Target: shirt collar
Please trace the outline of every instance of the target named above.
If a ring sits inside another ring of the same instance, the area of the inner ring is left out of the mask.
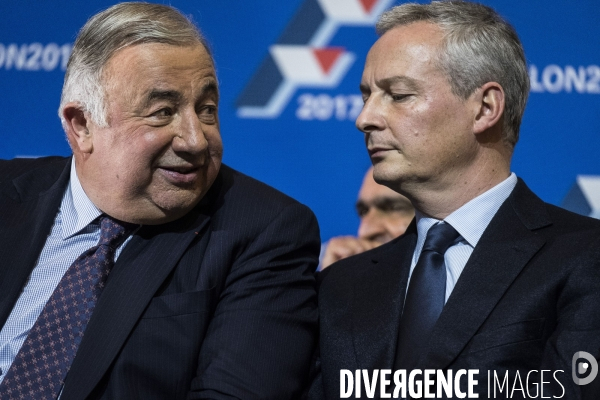
[[[71,163],[70,180],[61,205],[62,223],[62,238],[63,240],[79,232],[102,214],[102,211],[97,208],[88,197],[82,187],[77,175],[74,157]]]
[[[453,212],[443,220],[453,226],[468,244],[475,247],[494,216],[513,190],[517,182],[517,176],[512,172],[509,177],[497,185],[468,202]],[[416,210],[418,240],[423,242],[430,227],[439,222],[439,220],[425,216]]]

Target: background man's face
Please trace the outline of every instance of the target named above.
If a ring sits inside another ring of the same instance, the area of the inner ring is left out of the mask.
[[[215,179],[221,164],[222,148],[217,111],[218,91],[214,67],[211,59],[202,45],[183,47],[154,43],[131,46],[119,51],[107,63],[103,76],[106,92],[109,127],[104,129],[92,123],[90,131],[93,142],[93,150],[84,163],[86,179],[81,182],[89,197],[88,188],[95,193],[95,197],[108,195],[126,211],[127,215],[112,215],[124,220],[149,224],[166,222],[183,216],[202,198]],[[98,202],[90,196],[97,205],[106,204],[106,197]]]
[[[404,233],[414,216],[414,210],[409,200],[405,197],[393,191],[387,187],[377,184],[372,177],[373,168],[370,168],[365,175],[359,194],[356,206],[359,216],[361,220],[358,232],[358,238],[377,242],[381,244],[388,242]]]
[[[345,258],[355,255],[382,245],[403,234],[414,217],[414,209],[410,201],[405,197],[384,186],[376,183],[373,178],[373,166],[365,174],[356,205],[356,209],[360,219],[360,224],[357,237],[351,236],[342,236],[331,238],[323,250],[320,265],[321,269],[325,269],[333,263]]]
[[[361,82],[361,88],[365,105],[356,122],[358,128],[364,132],[366,144],[374,166],[374,176],[376,181],[404,193],[408,193],[422,185],[431,185],[439,190],[450,183],[445,177],[456,176],[460,168],[472,161],[476,147],[472,131],[473,118],[469,103],[454,95],[446,76],[435,63],[435,58],[442,41],[441,30],[431,23],[418,22],[397,27],[385,33],[374,45],[368,54]]]

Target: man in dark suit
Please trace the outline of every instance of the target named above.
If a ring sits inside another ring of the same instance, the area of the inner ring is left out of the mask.
[[[509,169],[529,88],[525,57],[519,40],[512,27],[488,7],[472,3],[451,1],[400,5],[383,14],[377,26],[380,37],[369,52],[360,86],[365,103],[356,125],[363,132],[374,169],[375,180],[408,197],[416,208],[416,218],[403,236],[380,247],[336,263],[320,274],[319,303],[321,330],[318,372],[311,389],[312,398],[366,397],[376,371],[391,384],[375,381],[375,399],[392,393],[405,371],[417,384],[406,383],[400,397],[452,398],[467,395],[467,371],[479,370],[472,392],[482,398],[600,398],[591,385],[577,385],[571,375],[576,365],[588,378],[600,352],[600,253],[600,222],[545,204]],[[465,370],[459,385],[448,391],[436,378]],[[572,358],[580,351],[588,353],[584,364]],[[433,385],[424,380],[425,369],[433,371]],[[370,377],[367,386],[360,370]]]
[[[222,149],[217,111],[218,89],[213,60],[197,28],[176,10],[167,6],[143,3],[121,3],[92,17],[80,32],[70,58],[59,112],[74,156],[70,158],[55,157],[0,162],[0,398],[59,399],[279,399],[298,398],[307,385],[310,356],[316,342],[317,314],[313,272],[316,266],[320,242],[317,223],[310,210],[285,195],[221,164]]]

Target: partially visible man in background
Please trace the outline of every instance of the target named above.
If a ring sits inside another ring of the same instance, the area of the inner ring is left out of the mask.
[[[371,249],[388,242],[404,233],[414,216],[414,208],[407,198],[385,186],[376,183],[373,178],[373,167],[370,167],[364,177],[358,196],[356,204],[356,210],[360,219],[360,223],[357,236],[341,236],[332,238],[327,242],[320,265],[321,270],[326,268],[333,263],[342,259]]]
[[[224,165],[218,115],[219,94],[214,61],[200,32],[185,16],[169,6],[145,3],[120,3],[90,18],[77,37],[67,68],[59,112],[74,157],[0,160],[0,399],[205,399],[297,399],[306,386],[310,356],[316,341],[317,317],[314,277],[320,239],[315,217],[306,207],[279,192]]]

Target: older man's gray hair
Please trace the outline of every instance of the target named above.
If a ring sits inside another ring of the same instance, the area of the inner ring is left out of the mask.
[[[139,2],[127,2],[115,5],[89,19],[80,31],[75,43],[67,66],[59,110],[59,115],[64,126],[62,111],[67,102],[76,102],[89,113],[92,120],[100,126],[107,127],[110,121],[107,120],[103,74],[104,67],[112,56],[119,50],[129,46],[144,43],[161,43],[178,46],[202,44],[210,54],[208,46],[203,36],[193,22],[174,8],[164,5]]]

